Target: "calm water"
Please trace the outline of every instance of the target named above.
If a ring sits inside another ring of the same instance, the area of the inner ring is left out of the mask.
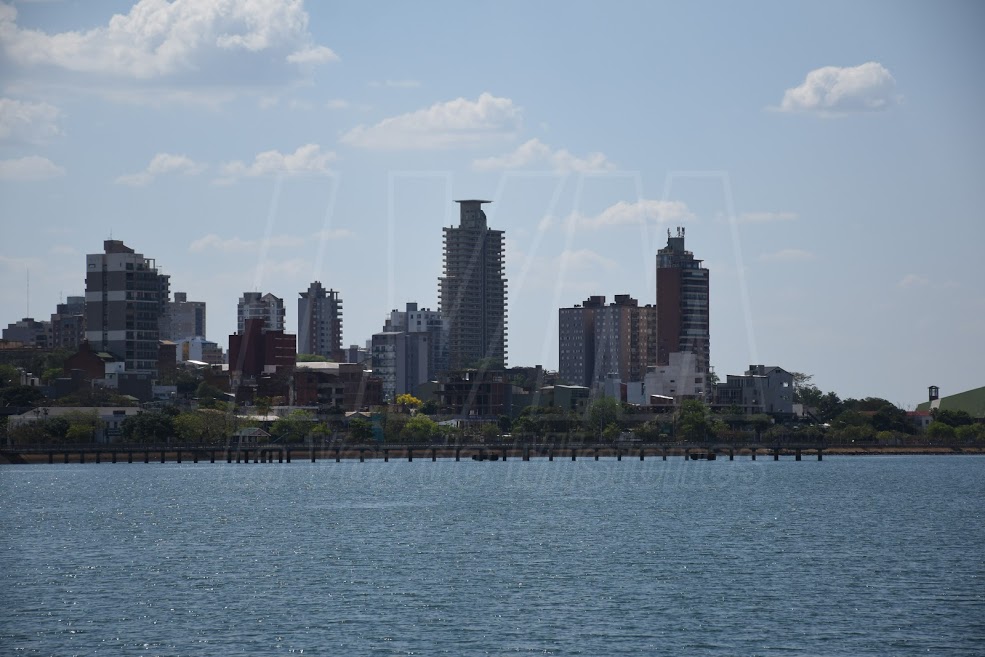
[[[0,467],[0,653],[7,655],[433,655],[541,654],[554,655],[985,655],[985,457],[963,457],[829,457],[824,461],[625,461],[441,462],[242,464],[132,464],[8,466]]]

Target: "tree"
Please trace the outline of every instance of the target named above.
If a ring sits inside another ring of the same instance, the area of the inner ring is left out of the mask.
[[[277,419],[271,426],[271,435],[284,442],[293,443],[303,442],[316,422],[315,416],[311,413],[307,411],[297,409],[292,411],[285,416]]]
[[[419,407],[418,412],[429,416],[437,414],[438,410],[438,405],[436,401],[432,399],[426,401]]]
[[[955,436],[960,443],[971,444],[985,440],[985,425],[979,424],[967,424],[959,426],[955,429]]]
[[[121,424],[121,431],[124,441],[132,443],[166,443],[175,433],[173,419],[168,415],[158,412],[145,411],[125,418]]]
[[[844,404],[837,394],[833,392],[828,392],[819,399],[817,403],[818,418],[823,422],[828,422],[839,415],[844,409]]]
[[[8,364],[0,364],[0,388],[4,388],[10,386],[20,385],[20,370],[13,366]]]
[[[601,437],[602,430],[609,425],[617,422],[620,409],[619,403],[614,399],[610,397],[598,397],[589,404],[587,411],[587,422],[589,430]]]
[[[602,432],[602,439],[606,442],[615,442],[621,436],[621,428],[614,422],[607,425]]]
[[[408,393],[404,393],[396,396],[395,402],[398,406],[415,409],[419,408],[422,404],[421,400]]]
[[[306,354],[298,353],[296,357],[296,362],[330,362],[329,359],[324,356],[315,354]]]
[[[871,424],[876,431],[885,431],[903,433],[914,433],[914,425],[909,419],[905,410],[899,408],[888,402],[879,408],[871,418]]]
[[[349,437],[356,442],[364,442],[373,439],[373,428],[371,423],[367,420],[360,417],[355,417],[349,423]]]
[[[954,439],[955,435],[955,428],[950,425],[935,420],[929,424],[926,430],[926,434],[935,441],[948,442]]]
[[[45,397],[39,389],[31,386],[21,385],[10,385],[0,389],[0,406],[25,407],[30,407],[38,405]]]
[[[401,431],[401,437],[410,442],[428,442],[433,438],[439,435],[439,428],[436,422],[424,415],[416,415],[408,420]]]
[[[705,441],[711,432],[708,409],[706,405],[700,400],[684,400],[675,414],[676,435],[679,440],[694,442]]]
[[[930,412],[934,420],[956,428],[959,427],[972,424],[974,420],[968,412],[963,410],[939,409],[934,409]]]
[[[199,401],[201,405],[207,407],[213,405],[217,401],[224,401],[227,397],[220,389],[204,381],[196,388],[195,396]]]

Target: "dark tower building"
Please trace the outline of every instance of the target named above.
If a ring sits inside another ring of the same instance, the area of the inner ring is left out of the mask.
[[[449,337],[448,341],[449,367],[453,370],[471,367],[486,358],[502,367],[506,365],[506,310],[507,286],[505,276],[504,231],[489,229],[481,205],[490,201],[472,200],[460,200],[460,226],[444,228],[444,275],[439,280],[439,310],[449,323]]]
[[[108,351],[125,361],[125,368],[128,373],[156,375],[158,367],[158,346],[162,326],[166,326],[169,292],[169,277],[158,272],[154,259],[146,258],[118,240],[105,240],[103,254],[87,254],[85,309],[86,337],[93,351]]]
[[[326,290],[319,281],[313,281],[306,292],[299,293],[298,308],[298,353],[320,355],[337,362],[345,362],[345,355],[342,349],[342,302],[339,292],[333,289]]]
[[[694,258],[692,252],[685,250],[685,229],[678,227],[676,236],[672,236],[668,228],[668,246],[659,250],[656,257],[656,357],[658,365],[669,365],[669,355],[673,352],[691,352],[697,355],[698,370],[707,373],[709,369],[710,336],[709,329],[709,270],[701,266],[702,261]]]

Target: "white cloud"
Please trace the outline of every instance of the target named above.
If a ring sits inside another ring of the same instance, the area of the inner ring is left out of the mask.
[[[262,152],[256,155],[253,162],[248,165],[241,161],[232,161],[221,166],[223,177],[216,181],[222,183],[230,183],[241,177],[254,177],[272,175],[329,174],[328,163],[336,159],[335,152],[323,152],[318,144],[307,144],[300,147],[293,153],[284,153],[274,150]]]
[[[869,62],[855,67],[841,67],[829,66],[810,71],[802,85],[786,90],[778,110],[786,112],[811,112],[823,115],[835,116],[855,112],[864,112],[885,110],[901,99],[896,93],[896,83],[889,71],[878,62]]]
[[[591,250],[587,249],[580,249],[578,250],[565,250],[557,257],[556,261],[557,267],[563,267],[567,269],[585,269],[602,268],[608,270],[612,270],[617,268],[617,263],[610,259],[606,258]]]
[[[906,288],[922,287],[927,285],[929,281],[926,277],[911,273],[904,276],[898,283],[899,287]]]
[[[29,142],[43,142],[62,133],[58,124],[61,112],[55,107],[47,103],[37,103],[21,101],[8,98],[0,98],[0,139],[10,139]]]
[[[49,66],[73,72],[118,76],[145,80],[185,74],[219,74],[235,63],[240,73],[256,69],[248,64],[250,55],[264,54],[265,61],[278,61],[295,65],[335,61],[339,58],[329,48],[313,43],[308,28],[308,17],[301,0],[144,0],[139,0],[127,14],[115,14],[105,25],[82,31],[70,31],[52,34],[17,26],[17,10],[9,5],[0,5],[0,43],[7,58],[22,66]]]
[[[816,256],[811,252],[799,249],[784,249],[770,253],[762,254],[759,259],[765,262],[776,262],[785,263],[806,262],[815,260]]]
[[[411,79],[403,79],[400,80],[371,81],[368,86],[372,87],[401,88],[417,88],[422,85],[419,81]]]
[[[340,61],[338,55],[328,47],[324,46],[311,46],[293,53],[287,57],[287,61],[298,64],[317,64]]]
[[[55,164],[49,159],[39,156],[28,156],[16,159],[0,160],[0,180],[7,181],[37,181],[49,179],[65,175],[65,169]]]
[[[196,175],[205,170],[206,166],[196,162],[185,156],[166,153],[159,153],[153,157],[147,168],[143,171],[132,174],[122,175],[115,180],[116,183],[132,186],[145,186],[154,180],[158,175],[174,173],[179,173],[187,175]]]
[[[386,119],[372,126],[359,126],[345,133],[341,138],[342,142],[356,147],[385,150],[416,149],[443,149],[477,145],[492,140],[513,137],[521,125],[521,110],[508,98],[496,97],[484,92],[474,101],[463,98],[435,104],[428,108]]]
[[[740,214],[737,218],[738,223],[760,223],[779,222],[792,221],[797,219],[798,214],[791,212],[746,212]]]
[[[473,161],[473,168],[482,171],[509,169],[545,167],[560,173],[575,172],[581,173],[613,170],[616,166],[601,152],[590,153],[584,158],[577,157],[564,149],[555,150],[535,138],[529,140],[510,153],[501,156],[477,159]]]
[[[641,225],[646,222],[657,223],[692,220],[695,216],[682,201],[643,200],[633,202],[621,201],[607,208],[597,215],[589,216],[576,212],[566,217],[565,222],[577,228],[596,229],[606,227],[625,225]],[[538,229],[543,230],[557,222],[546,219],[540,222]]]
[[[259,253],[262,249],[277,248],[287,248],[296,249],[311,244],[312,240],[336,240],[350,237],[354,234],[347,229],[330,229],[318,231],[310,236],[275,235],[266,240],[247,240],[237,237],[223,238],[213,232],[191,242],[188,250],[192,252],[217,251],[225,253]]]

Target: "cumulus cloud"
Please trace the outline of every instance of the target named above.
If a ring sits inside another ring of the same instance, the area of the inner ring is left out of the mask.
[[[775,252],[762,254],[759,259],[764,262],[788,263],[805,262],[815,260],[816,256],[811,252],[804,250],[790,248],[792,249],[783,249]]]
[[[65,169],[46,158],[39,156],[28,156],[15,159],[0,160],[0,181],[37,181],[49,179],[65,175]]]
[[[342,142],[355,147],[384,150],[419,149],[444,149],[481,144],[491,140],[507,138],[515,135],[521,123],[521,110],[508,98],[496,97],[488,93],[483,93],[474,101],[462,98],[435,104],[428,108],[386,119],[372,126],[359,125],[341,136]]]
[[[737,218],[738,223],[760,223],[781,222],[792,221],[797,219],[798,214],[791,212],[746,212],[740,214]]]
[[[166,153],[159,153],[153,157],[147,168],[143,171],[132,174],[122,175],[115,180],[116,183],[132,186],[144,186],[150,183],[159,175],[177,173],[188,175],[196,175],[205,170],[206,166],[185,156]]]
[[[323,152],[319,144],[307,144],[300,147],[293,153],[282,153],[276,150],[265,151],[256,155],[252,163],[247,164],[242,161],[231,161],[221,166],[222,177],[217,182],[230,183],[241,177],[253,177],[277,175],[329,174],[328,163],[336,159],[335,152]]]
[[[59,126],[60,113],[59,109],[47,103],[35,103],[6,98],[0,98],[0,139],[8,139],[29,142],[43,142],[62,133]]]
[[[0,47],[11,62],[26,67],[48,66],[76,73],[98,74],[144,80],[184,75],[220,74],[236,61],[243,72],[256,71],[260,68],[247,64],[252,56],[262,56],[265,62],[279,62],[292,65],[330,62],[339,59],[331,49],[314,43],[308,29],[308,17],[301,0],[140,0],[125,14],[115,14],[105,25],[82,31],[69,31],[51,34],[39,30],[22,28],[17,23],[17,10],[9,5],[0,5]]]
[[[855,67],[841,67],[829,66],[810,71],[802,85],[786,90],[778,110],[786,112],[807,112],[834,116],[857,112],[868,112],[885,110],[898,102],[900,97],[896,93],[896,82],[888,70],[878,62],[869,62]]]
[[[626,225],[641,225],[648,222],[657,223],[692,220],[694,216],[684,202],[643,199],[635,202],[620,201],[595,215],[587,215],[577,212],[570,214],[563,222],[576,228],[595,229]],[[560,222],[545,217],[538,225],[538,230],[544,230]]]
[[[535,138],[529,140],[510,153],[501,156],[477,159],[473,161],[473,168],[482,171],[527,168],[547,168],[553,171],[562,173],[575,172],[583,173],[612,170],[616,167],[605,155],[599,152],[591,153],[581,159],[564,149],[556,150]]]

